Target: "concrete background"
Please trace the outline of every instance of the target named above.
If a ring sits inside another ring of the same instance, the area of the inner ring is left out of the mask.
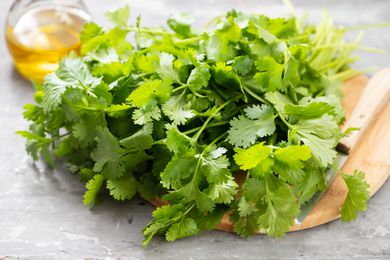
[[[370,200],[367,212],[359,215],[356,222],[345,224],[337,221],[312,229],[288,234],[282,239],[274,239],[263,236],[241,239],[234,235],[217,231],[205,232],[198,236],[170,243],[158,238],[153,240],[147,249],[141,248],[142,228],[151,218],[152,206],[145,204],[142,200],[120,203],[108,199],[100,206],[91,210],[81,204],[84,188],[77,178],[63,169],[50,171],[40,164],[34,165],[24,151],[24,140],[13,133],[17,130],[24,129],[28,126],[21,116],[23,104],[32,101],[33,90],[30,83],[22,79],[13,68],[3,39],[0,43],[0,145],[0,257],[28,259],[114,259],[119,256],[124,259],[272,259],[390,259],[390,182],[386,183],[376,196]],[[130,4],[132,8],[133,19],[141,12],[144,25],[161,25],[170,13],[183,12],[193,13],[198,27],[211,17],[233,8],[249,12],[264,12],[271,15],[282,15],[288,13],[281,1],[231,0],[198,0],[194,1],[164,0],[132,0]],[[357,0],[331,1],[327,0],[307,1],[294,1],[299,14],[303,14],[306,9],[310,21],[319,21],[321,11],[327,8],[337,24],[355,25],[390,22],[390,1],[383,0],[369,1]],[[388,53],[382,55],[362,53],[361,59],[355,66],[361,68],[375,66],[382,67],[390,65],[390,28],[368,30],[363,44],[368,46],[385,49]],[[125,1],[95,0],[85,0],[86,4],[94,17],[99,23],[103,23],[103,12],[115,6],[119,6]],[[12,0],[0,0],[0,20],[4,21]],[[0,24],[0,35],[4,35],[4,24]]]

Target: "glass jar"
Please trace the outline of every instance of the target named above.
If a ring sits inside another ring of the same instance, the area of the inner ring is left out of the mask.
[[[79,34],[86,22],[90,21],[91,17],[87,11],[85,6],[81,0],[16,0],[11,7],[6,22],[6,40],[8,48],[17,69],[26,79],[30,79],[37,82],[42,82],[45,75],[56,70],[60,59],[65,55],[71,51],[79,52],[80,42]]]

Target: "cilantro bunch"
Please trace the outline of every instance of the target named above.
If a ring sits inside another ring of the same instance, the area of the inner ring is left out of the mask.
[[[99,194],[106,191],[116,200],[129,200],[137,194],[149,201],[160,197],[168,204],[153,211],[153,220],[144,228],[145,246],[154,235],[165,235],[168,242],[216,228],[224,214],[229,214],[236,233],[244,237],[260,232],[279,237],[289,230],[303,205],[318,191],[327,190],[325,170],[331,166],[336,155],[335,147],[341,135],[339,127],[344,118],[341,100],[341,81],[358,73],[348,66],[355,58],[350,55],[359,42],[344,43],[345,30],[335,27],[326,15],[318,26],[305,25],[295,18],[272,18],[262,15],[248,15],[233,11],[212,21],[213,29],[198,33],[191,26],[191,18],[187,15],[172,16],[167,23],[170,29],[142,27],[139,17],[135,26],[128,26],[129,12],[128,6],[106,14],[115,26],[107,31],[95,23],[88,23],[81,34],[81,55],[72,54],[62,60],[57,71],[46,76],[43,86],[37,86],[34,104],[25,105],[24,117],[30,121],[30,130],[18,132],[27,139],[27,150],[35,160],[40,156],[52,167],[56,157],[65,157],[71,171],[78,173],[87,186],[83,204],[92,206],[98,202]],[[365,210],[368,193],[363,173],[357,172],[353,175],[342,175],[351,191],[341,212],[343,220],[356,219],[356,211]]]

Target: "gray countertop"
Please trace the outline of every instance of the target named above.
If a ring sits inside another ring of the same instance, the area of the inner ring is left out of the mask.
[[[11,259],[18,257],[32,259],[83,259],[87,258],[106,259],[121,257],[121,259],[206,259],[210,258],[275,259],[390,259],[390,182],[386,183],[380,191],[370,200],[367,212],[360,214],[356,222],[344,224],[337,221],[308,230],[288,234],[282,239],[274,239],[263,236],[241,239],[235,235],[216,231],[203,233],[197,236],[172,243],[165,242],[160,238],[154,239],[147,249],[142,248],[142,227],[150,220],[153,207],[140,200],[121,203],[108,199],[101,205],[91,210],[83,206],[82,199],[84,189],[77,177],[69,173],[65,169],[47,170],[43,164],[34,165],[24,151],[24,140],[13,133],[17,130],[24,129],[28,126],[21,116],[23,104],[32,101],[33,89],[30,83],[22,79],[14,69],[3,40],[0,40],[1,69],[0,78],[0,145],[0,258],[7,255]],[[213,16],[233,8],[250,12],[263,12],[273,15],[282,15],[288,13],[280,1],[232,0],[198,0],[194,1],[178,0],[131,0],[133,19],[141,12],[144,24],[151,25],[161,25],[170,13],[187,12],[194,15],[199,26]],[[318,21],[323,10],[327,8],[337,24],[352,25],[390,22],[390,1],[383,0],[305,1],[294,1],[300,15],[307,11],[309,20]],[[390,65],[390,28],[368,30],[362,45],[385,49],[387,54],[374,54],[360,53],[361,59],[355,66],[359,68],[375,66],[382,67]],[[124,1],[97,0],[85,0],[86,4],[98,23],[103,23],[103,13],[112,7],[121,5]],[[0,21],[4,22],[11,0],[0,0]],[[4,24],[0,24],[0,34],[4,36]]]

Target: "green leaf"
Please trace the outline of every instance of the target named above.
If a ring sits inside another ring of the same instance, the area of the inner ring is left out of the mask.
[[[32,156],[34,160],[38,160],[38,152],[50,167],[54,167],[54,159],[51,150],[51,145],[53,141],[53,140],[47,138],[39,134],[27,131],[17,131],[16,133],[27,139],[26,144],[26,151]]]
[[[167,205],[157,208],[153,213],[154,218],[144,229],[144,238],[143,245],[146,247],[154,235],[166,233],[169,228],[172,224],[176,223],[182,219],[185,209],[182,204],[178,204],[174,205]]]
[[[172,127],[168,127],[167,132],[166,144],[168,148],[171,152],[179,154],[183,154],[187,152],[189,150],[191,143],[192,139],[187,136],[179,131],[176,126],[170,126]]]
[[[228,139],[231,144],[235,146],[242,147],[246,148],[255,143],[258,137],[262,137],[270,135],[274,133],[275,129],[275,125],[274,120],[275,116],[272,108],[266,105],[259,106],[257,105],[253,105],[255,106],[249,107],[244,110],[247,117],[241,115],[236,118],[233,118],[230,122],[230,128],[228,132]]]
[[[244,76],[248,74],[252,69],[253,65],[253,61],[247,56],[239,56],[235,58],[235,61],[233,65],[234,70],[238,72],[240,74]]]
[[[270,44],[276,41],[277,39],[277,37],[267,30],[259,25],[259,23],[251,21],[250,21],[248,25],[248,31],[256,35],[265,41],[266,43]]]
[[[238,88],[240,84],[237,79],[237,77],[234,71],[232,66],[228,66],[223,62],[218,62],[212,67],[213,69],[213,75],[215,82],[222,86],[226,88]]]
[[[299,205],[297,202],[295,197],[288,186],[286,184],[276,180],[276,178],[271,175],[266,179],[266,187],[267,185],[266,194],[266,210],[257,220],[258,225],[260,231],[265,231],[268,235],[276,237],[280,237],[284,235],[284,233],[288,231],[293,222],[294,217],[299,213]]]
[[[136,152],[143,151],[152,147],[153,141],[152,133],[153,129],[153,125],[152,124],[148,124],[143,126],[140,130],[133,134],[127,137],[122,139],[119,141],[120,145],[124,147],[133,152]]]
[[[229,160],[224,154],[226,151],[226,149],[221,147],[220,148],[214,149],[205,155],[198,155],[198,157],[202,162],[200,167],[200,171],[202,175],[206,177],[208,183],[223,183],[229,181],[231,174],[230,170],[228,168],[230,164]]]
[[[334,149],[337,144],[340,133],[340,131],[337,124],[331,116],[325,114],[321,117],[315,119],[301,120],[294,126],[296,130],[295,136],[298,140],[303,142],[305,145],[309,146],[312,152],[313,156],[319,159],[323,166],[325,167],[333,162],[333,159],[336,157],[337,153]]]
[[[132,118],[135,124],[141,125],[145,125],[149,123],[151,123],[156,120],[157,121],[161,119],[161,112],[160,108],[156,105],[155,106],[155,102],[151,102],[151,103],[146,105],[139,109],[135,109],[133,113]]]
[[[86,188],[87,190],[84,195],[84,201],[83,199],[84,205],[93,205],[96,200],[96,197],[105,179],[105,177],[104,176],[100,174],[96,174],[92,179],[90,179],[86,185]]]
[[[191,72],[187,80],[187,84],[191,91],[196,92],[203,88],[207,86],[210,78],[210,73],[208,67],[208,65],[204,63],[199,64],[201,65],[195,67]]]
[[[87,88],[87,89],[96,87],[101,83],[101,79],[93,76],[89,70],[86,63],[84,63],[82,59],[78,58],[74,55],[71,55],[63,59],[62,59],[59,65],[59,69],[55,72],[58,78],[70,84],[74,88],[78,87],[83,89]]]
[[[222,37],[218,35],[212,35],[209,39],[206,44],[206,54],[208,59],[217,62],[224,62],[233,58],[235,53],[234,54],[234,50],[231,45],[229,45],[227,41]]]
[[[278,90],[285,91],[285,87],[282,78],[284,67],[283,65],[278,63],[271,57],[264,57],[255,63],[258,70],[260,71],[255,74],[254,78],[257,84],[262,88],[268,91],[272,92]]]
[[[129,105],[124,103],[122,104],[114,104],[107,108],[106,109],[105,111],[109,116],[119,118],[117,117],[122,117],[127,115],[127,111],[132,107]]]
[[[193,19],[190,15],[182,13],[179,14],[175,15],[174,15],[170,17],[167,21],[168,26],[177,34],[181,36],[183,38],[189,37],[191,33],[191,25],[193,21]]]
[[[268,92],[265,94],[265,98],[270,102],[271,102],[278,113],[285,118],[287,117],[287,114],[285,108],[287,105],[292,104],[291,100],[286,96],[278,92]]]
[[[173,63],[175,58],[172,54],[165,53],[161,53],[160,55],[160,59],[159,66],[158,70],[157,70],[160,75],[162,79],[169,79],[173,81],[174,82],[179,82],[179,80],[178,71],[173,67]]]
[[[109,179],[121,177],[125,171],[121,158],[125,151],[124,149],[120,147],[117,139],[112,135],[108,129],[98,126],[96,131],[97,137],[96,136],[97,143],[96,147],[91,154],[91,157],[95,162],[93,170],[97,172],[101,172],[105,177]]]
[[[333,114],[334,107],[330,105],[330,104],[322,102],[311,102],[305,105],[299,105],[287,104],[285,107],[285,111],[287,114],[296,116],[300,118],[301,119],[311,119],[320,117],[325,114]]]
[[[213,211],[206,214],[202,213],[201,213],[195,217],[194,218],[200,231],[205,230],[212,230],[216,228],[221,222],[221,220],[224,215],[226,211],[226,210],[217,208]]]
[[[138,182],[132,175],[128,175],[118,179],[111,179],[107,180],[107,188],[110,192],[110,195],[116,199],[117,200],[128,200],[130,199],[136,194],[138,186]]]
[[[161,174],[161,184],[166,188],[179,188],[182,183],[182,179],[186,179],[194,172],[196,165],[197,161],[193,158],[189,157],[182,157],[174,156],[170,162],[167,165],[165,169]]]
[[[321,190],[325,190],[327,186],[325,179],[325,170],[317,159],[312,158],[305,162],[304,175],[302,181],[294,185],[293,191],[296,195],[300,202],[302,204],[308,201],[317,191]]]
[[[228,180],[212,185],[208,192],[209,197],[215,202],[218,203],[230,204],[235,198],[236,193],[237,195],[237,190],[238,184],[234,181],[233,177],[229,176]]]
[[[140,108],[148,104],[154,100],[160,101],[162,103],[169,99],[172,88],[168,81],[156,80],[149,80],[144,82],[137,88],[132,92],[126,100],[130,102],[136,107]]]
[[[189,218],[183,218],[182,220],[178,222],[173,224],[168,230],[166,234],[166,240],[169,241],[173,241],[182,238],[188,237],[197,234],[199,231],[196,223],[193,219]]]
[[[47,113],[56,109],[57,109],[60,104],[61,104],[62,100],[61,96],[65,93],[66,89],[71,86],[70,83],[67,82],[59,78],[56,74],[52,73],[45,76],[45,81],[44,85],[45,93],[43,101],[43,110],[46,114]]]
[[[256,167],[259,163],[264,164],[265,164],[268,159],[272,153],[272,149],[266,146],[264,146],[264,143],[260,143],[250,147],[250,148],[246,149],[236,148],[235,151],[236,152],[234,156],[235,161],[240,167],[240,169],[244,170],[248,170]]]
[[[190,182],[181,188],[175,191],[163,196],[163,199],[166,200],[170,201],[175,202],[183,200],[187,203],[195,202],[196,205],[198,209],[202,212],[209,212],[213,210],[215,206],[215,202],[206,194],[202,191],[200,190],[195,181],[190,181]]]
[[[296,145],[290,146],[284,148],[278,149],[274,152],[275,163],[274,167],[274,171],[278,173],[284,180],[291,184],[297,184],[302,181],[304,175],[304,171],[302,170],[304,166],[304,162],[311,158],[311,152],[309,146],[303,146]]]
[[[129,5],[125,5],[124,7],[115,9],[116,10],[106,12],[105,14],[108,19],[116,26],[121,27],[125,27],[129,24],[128,23],[130,16],[130,9]]]
[[[172,96],[164,105],[163,103],[162,109],[164,114],[169,117],[170,120],[176,125],[180,125],[185,124],[187,120],[192,118],[196,115],[194,113],[191,109],[187,108],[186,108],[184,100],[179,97],[181,96]]]
[[[356,170],[353,175],[349,175],[342,173],[340,174],[346,184],[348,188],[348,193],[346,198],[341,209],[341,221],[350,221],[355,220],[357,216],[357,212],[365,211],[367,206],[367,202],[370,196],[369,191],[369,186],[366,180],[365,181],[365,176],[363,172]]]
[[[250,202],[246,200],[244,196],[242,196],[239,201],[238,206],[238,210],[239,214],[241,217],[245,217],[251,215],[255,210],[255,206]]]
[[[252,201],[256,201],[262,198],[265,194],[265,185],[263,179],[257,178],[248,178],[244,183],[242,186],[242,196],[246,198],[247,200]]]
[[[81,43],[85,43],[91,39],[95,37],[104,33],[103,29],[98,25],[95,23],[88,23],[84,25],[83,29],[80,34],[80,37]]]

